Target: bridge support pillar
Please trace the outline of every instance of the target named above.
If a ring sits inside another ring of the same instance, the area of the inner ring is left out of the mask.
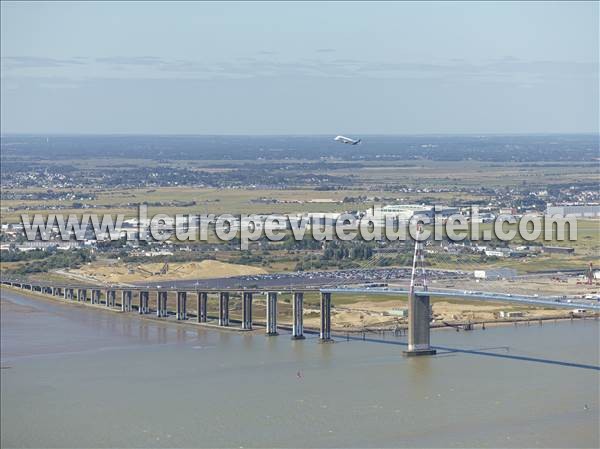
[[[229,326],[229,292],[221,292],[219,299],[219,323],[218,321],[219,326]]]
[[[97,289],[92,289],[91,294],[91,304],[100,304],[100,299],[101,291]]]
[[[106,307],[115,307],[116,305],[116,291],[114,290],[106,290],[106,301],[105,303]]]
[[[432,355],[436,354],[436,350],[430,347],[430,322],[431,316],[430,301],[430,297],[426,295],[417,295],[413,293],[409,296],[408,339],[408,349],[402,353],[406,356],[411,356]]]
[[[74,289],[72,288],[68,288],[67,290],[66,288],[67,294],[67,299],[72,300],[74,300]]]
[[[183,291],[181,292],[177,292],[177,309],[176,316],[177,320],[186,320],[187,318],[187,292]]]
[[[207,322],[207,300],[208,294],[205,292],[197,292],[197,316],[198,322],[203,323]]]
[[[132,291],[130,290],[123,290],[121,296],[121,310],[125,312],[128,312],[132,311]]]
[[[84,302],[84,304],[87,300],[87,290],[85,289],[78,289],[77,298],[78,302]]]
[[[277,292],[267,292],[266,315],[266,336],[273,336],[278,335],[277,328]]]
[[[253,294],[250,292],[243,292],[243,301],[242,306],[243,312],[242,325],[242,329],[247,330],[252,330],[252,306]]]
[[[321,293],[320,304],[320,312],[321,316],[320,325],[320,342],[333,342],[331,335],[331,293]]]
[[[147,291],[140,291],[139,294],[139,302],[138,313],[141,314],[145,314],[149,313],[149,292]]]
[[[167,308],[167,304],[168,292],[166,291],[157,291],[157,317],[167,317],[168,315]]]
[[[304,339],[303,330],[303,292],[295,292],[293,295],[293,314],[292,335],[292,339]]]

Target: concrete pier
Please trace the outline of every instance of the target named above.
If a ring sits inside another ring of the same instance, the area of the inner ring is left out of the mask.
[[[65,290],[65,298],[70,300],[74,300],[74,289],[72,288],[68,288],[66,289]]]
[[[92,289],[91,294],[91,304],[100,304],[100,299],[101,291],[98,289]]]
[[[243,300],[242,307],[243,311],[242,324],[242,329],[247,330],[252,330],[252,303],[253,297],[252,293],[248,292],[243,292]]]
[[[221,326],[229,326],[229,292],[221,292],[219,299],[219,319],[218,324]]]
[[[139,300],[138,313],[141,314],[146,314],[150,312],[149,305],[149,291],[145,291],[141,290],[140,292],[139,290]]]
[[[116,305],[116,291],[111,289],[107,290],[106,289],[105,295],[106,293],[106,301],[105,303],[106,307],[115,307]]]
[[[132,310],[132,297],[133,295],[131,290],[123,290],[121,296],[121,310],[125,312],[131,312]]]
[[[77,301],[80,302],[86,302],[87,300],[87,290],[85,289],[78,289],[77,296]]]
[[[168,292],[166,291],[157,291],[157,311],[156,313],[157,317],[167,317],[168,315],[167,308],[167,304]]]
[[[203,323],[207,322],[207,302],[208,294],[205,292],[197,292],[197,308],[198,322]]]
[[[292,339],[304,339],[303,330],[303,292],[295,292],[293,295],[293,314],[292,335]]]
[[[278,335],[277,328],[277,292],[267,292],[266,317],[266,335],[271,336]]]
[[[183,291],[179,291],[181,292],[177,292],[177,303],[176,316],[177,320],[186,320],[187,318],[187,292]]]
[[[320,313],[321,317],[320,326],[320,342],[332,342],[331,335],[331,293],[321,293],[320,304]]]
[[[417,295],[413,293],[409,298],[408,348],[403,354],[409,356],[434,355],[437,351],[430,348],[430,322],[431,316],[430,301],[430,297],[426,295]]]

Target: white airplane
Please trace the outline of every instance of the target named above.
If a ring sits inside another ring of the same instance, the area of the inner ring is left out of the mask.
[[[361,141],[361,139],[356,140],[339,135],[333,139],[336,141],[344,144],[355,145],[359,144]]]

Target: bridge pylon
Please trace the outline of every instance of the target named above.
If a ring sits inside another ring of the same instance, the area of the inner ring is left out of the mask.
[[[436,350],[430,347],[430,321],[431,317],[430,298],[428,294],[426,271],[424,264],[424,241],[422,240],[423,230],[420,224],[417,229],[417,235],[415,241],[415,247],[412,267],[411,280],[408,298],[408,349],[402,353],[406,356],[413,356],[432,355],[436,354]]]

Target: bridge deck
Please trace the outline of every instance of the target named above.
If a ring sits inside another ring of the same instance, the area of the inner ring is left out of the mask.
[[[419,296],[465,298],[465,299],[498,302],[504,302],[526,304],[542,307],[577,309],[600,310],[600,304],[598,301],[563,298],[558,296],[537,296],[510,294],[506,294],[494,292],[472,291],[461,291],[445,289],[434,289],[426,291],[416,291],[415,294]],[[409,288],[386,288],[374,287],[372,288],[331,288],[321,289],[322,292],[332,293],[361,294],[398,295],[405,295],[409,293]]]
[[[381,295],[406,295],[410,292],[408,288],[380,287],[310,287],[298,288],[290,287],[240,288],[202,288],[113,285],[67,284],[10,279],[2,279],[2,284],[16,284],[29,285],[33,287],[54,287],[76,289],[87,289],[144,291],[203,292],[210,294],[216,294],[224,292],[237,293],[244,292],[258,294],[270,292],[287,293],[305,293],[309,292]],[[465,291],[437,288],[426,291],[415,291],[416,296],[463,298],[471,300],[525,304],[542,307],[574,309],[600,310],[600,302],[592,300],[560,296],[537,296],[479,291]]]

